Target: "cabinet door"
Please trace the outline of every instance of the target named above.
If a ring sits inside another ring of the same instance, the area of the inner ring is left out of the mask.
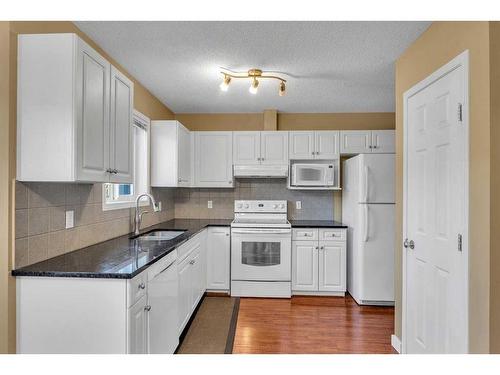
[[[260,132],[256,131],[252,131],[246,132],[238,131],[233,133],[233,165],[251,165],[260,164],[261,151],[260,142],[261,137]]]
[[[192,182],[191,161],[191,135],[188,129],[178,123],[177,127],[178,135],[178,186],[183,187],[187,187],[191,186]]]
[[[289,159],[314,159],[315,155],[315,151],[314,148],[315,144],[314,131],[290,131],[289,134]]]
[[[207,289],[214,290],[229,290],[230,274],[230,228],[208,228],[207,247]]]
[[[371,153],[371,131],[340,131],[340,153],[347,154]]]
[[[335,159],[339,157],[339,131],[315,131],[315,159]]]
[[[206,131],[195,133],[195,151],[196,155],[195,176],[196,186],[203,187],[233,187],[232,158],[232,132]]]
[[[319,291],[334,291],[345,292],[346,288],[346,249],[345,242],[321,241],[319,243]]]
[[[128,309],[128,354],[147,354],[147,314],[146,309],[147,297],[145,294],[141,299]]]
[[[76,90],[77,136],[77,158],[76,179],[80,181],[109,182],[109,157],[110,139],[109,128],[110,118],[109,114],[110,96],[110,64],[100,55],[83,41],[78,38]]]
[[[318,241],[292,241],[292,290],[301,291],[318,291]]]
[[[191,286],[191,295],[190,299],[191,303],[190,308],[190,316],[194,311],[203,294],[202,290],[205,283],[205,280],[203,272],[203,268],[201,258],[201,254],[199,248],[192,253],[190,264],[190,273],[192,281]]]
[[[133,175],[134,171],[133,162],[133,146],[134,142],[133,137],[133,95],[134,89],[133,82],[115,68],[111,66],[111,95],[110,106],[111,110],[110,121],[110,168],[115,172],[110,174],[110,182],[119,183],[133,183]]]
[[[192,285],[192,278],[191,271],[190,256],[178,266],[178,280],[179,286],[178,301],[179,323],[179,332],[180,334],[189,320],[191,312],[192,300],[191,301],[192,295],[191,291]]]
[[[261,134],[261,160],[262,164],[275,165],[287,165],[289,160],[288,155],[288,132],[284,131],[262,131]]]
[[[395,153],[395,130],[377,130],[372,132],[372,153]]]

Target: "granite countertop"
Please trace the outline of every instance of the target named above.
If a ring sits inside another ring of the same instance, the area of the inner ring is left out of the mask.
[[[231,220],[174,219],[147,228],[140,233],[146,233],[156,229],[186,230],[186,232],[172,240],[152,241],[139,241],[131,238],[130,234],[116,238],[81,249],[12,271],[13,276],[75,277],[94,278],[109,278],[130,279],[169,253],[181,244],[208,226],[230,226]]]
[[[290,220],[291,225],[292,227],[301,228],[347,228],[347,226],[340,222],[335,221],[331,220]]]

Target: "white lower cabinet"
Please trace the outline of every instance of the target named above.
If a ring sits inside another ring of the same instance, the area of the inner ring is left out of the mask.
[[[206,286],[207,290],[229,291],[230,287],[230,227],[209,227],[207,234],[207,275]]]
[[[294,227],[292,234],[292,294],[328,294],[343,295],[346,291],[346,246],[345,233],[346,229],[331,228],[325,229],[319,228],[295,229]],[[318,240],[318,238],[322,239],[326,238],[329,240]]]
[[[143,296],[140,300],[135,303],[128,311],[128,328],[129,332],[128,347],[127,353],[131,354],[146,354],[147,352],[147,296]]]

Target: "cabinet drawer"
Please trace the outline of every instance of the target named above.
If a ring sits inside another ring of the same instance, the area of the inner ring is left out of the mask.
[[[319,229],[319,240],[322,241],[345,241],[346,239],[346,230],[344,229],[336,229],[330,228],[328,229]]]
[[[318,240],[318,229],[316,228],[294,228],[292,231],[292,240],[303,240],[301,241],[308,240]]]
[[[193,237],[184,243],[180,245],[177,249],[177,261],[179,265],[190,253],[202,240],[203,234],[205,233],[206,229],[204,229]]]
[[[128,293],[128,307],[130,307],[136,303],[140,298],[146,294],[147,290],[147,271],[144,271],[132,279],[128,281],[127,285]]]

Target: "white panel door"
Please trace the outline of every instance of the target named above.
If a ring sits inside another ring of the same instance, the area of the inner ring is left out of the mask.
[[[315,131],[315,159],[337,159],[339,156],[339,131]]]
[[[178,187],[187,187],[191,186],[192,182],[191,159],[191,135],[190,131],[183,126],[177,123],[178,146]]]
[[[315,140],[314,131],[289,131],[289,159],[314,159],[315,155]]]
[[[292,290],[297,291],[318,291],[318,253],[319,247],[317,241],[292,241]]]
[[[275,165],[287,165],[289,160],[288,155],[288,132],[282,131],[262,131],[261,134],[261,160],[262,164]]]
[[[350,154],[371,153],[371,131],[360,131],[357,130],[353,131],[340,131],[340,153],[345,154]]]
[[[319,291],[333,291],[344,292],[346,289],[346,247],[345,242],[323,241],[319,241]]]
[[[206,259],[207,263],[207,289],[214,290],[229,290],[230,276],[230,228],[215,228],[208,228],[207,245],[207,255]]]
[[[395,130],[373,130],[372,133],[372,153],[395,153]]]
[[[128,354],[147,354],[147,314],[146,310],[147,300],[147,296],[143,296],[140,300],[136,302],[133,306],[128,309]]]
[[[110,96],[110,64],[100,55],[83,41],[78,38],[77,75],[76,79],[77,127],[77,180],[84,181],[109,182],[109,155],[110,139],[109,128],[110,118],[109,114]]]
[[[260,164],[260,131],[234,131],[233,134],[233,165],[251,165]]]
[[[204,131],[202,132],[195,132],[195,149],[196,157],[195,174],[196,186],[201,187],[233,187],[232,160],[232,132],[220,131]]]
[[[133,120],[133,100],[134,86],[132,81],[114,67],[112,65],[111,70],[111,95],[110,106],[111,110],[110,121],[110,168],[114,171],[110,175],[110,182],[119,183],[133,183],[133,130],[132,126]]]
[[[195,249],[190,257],[191,258],[190,262],[191,268],[190,272],[192,280],[190,292],[191,294],[190,301],[191,299],[190,314],[194,311],[201,297],[201,284],[205,285],[205,280],[204,275],[202,271],[202,266],[200,249],[198,245],[198,249]]]
[[[468,183],[466,175],[466,126],[458,118],[459,103],[465,103],[465,66],[459,65],[407,99],[407,142],[405,150],[406,158],[406,236],[412,245],[406,249],[406,323],[404,348],[407,353],[467,353],[467,253],[459,247],[458,235],[464,233],[467,211],[465,190]],[[463,244],[466,248],[466,237]]]

